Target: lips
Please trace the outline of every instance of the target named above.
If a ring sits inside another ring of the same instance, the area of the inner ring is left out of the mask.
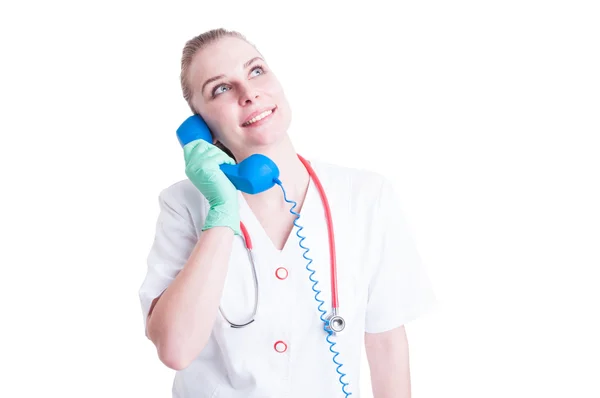
[[[275,107],[272,107],[264,108],[260,110],[254,112],[249,115],[242,124],[242,127],[246,127],[251,125],[271,115],[277,109],[276,105]]]

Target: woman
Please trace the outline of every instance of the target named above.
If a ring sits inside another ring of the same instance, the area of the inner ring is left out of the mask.
[[[154,243],[148,257],[148,273],[139,292],[147,335],[155,345],[161,362],[177,371],[173,387],[173,397],[329,397],[360,396],[359,385],[361,346],[365,342],[375,397],[410,397],[410,381],[407,341],[403,325],[428,310],[435,301],[403,219],[398,211],[391,184],[378,174],[312,161],[304,163],[295,151],[287,131],[291,121],[291,110],[279,81],[256,48],[239,33],[217,29],[189,40],[183,51],[181,79],[183,94],[193,112],[203,117],[214,136],[214,142],[195,141],[183,147],[187,178],[163,190],[159,195],[160,211]],[[278,186],[253,195],[237,191],[220,169],[220,164],[239,162],[255,153],[265,154],[277,164],[285,194]],[[322,314],[331,315],[332,298],[328,228],[317,182],[307,171],[312,167],[327,196],[333,224],[340,315],[344,317],[346,327],[336,334]],[[253,244],[252,257],[248,256],[241,221]],[[255,289],[251,258],[256,266],[257,295]],[[231,326],[252,321],[242,328]]]

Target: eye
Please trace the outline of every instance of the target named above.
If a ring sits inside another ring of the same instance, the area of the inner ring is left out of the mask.
[[[230,89],[225,85],[218,85],[213,91],[213,96],[215,96],[224,92]],[[222,89],[224,90],[221,90]]]
[[[254,76],[258,76],[259,75],[264,74],[264,71],[262,66],[256,66],[253,68],[252,69],[250,74]],[[256,73],[257,72],[259,73]]]

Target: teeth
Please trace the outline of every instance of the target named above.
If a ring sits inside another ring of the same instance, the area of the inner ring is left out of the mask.
[[[272,113],[272,110],[268,110],[260,114],[244,124],[244,126],[247,126],[260,120],[264,118]]]

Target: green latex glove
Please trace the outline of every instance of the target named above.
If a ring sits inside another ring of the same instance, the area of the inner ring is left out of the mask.
[[[198,139],[187,144],[183,147],[186,167],[185,171],[187,176],[190,180],[209,202],[210,207],[202,231],[218,226],[230,227],[236,235],[240,235],[240,218],[238,204],[238,192],[235,187],[221,170],[220,165],[224,163],[235,165],[235,161],[219,148],[203,140]]]

